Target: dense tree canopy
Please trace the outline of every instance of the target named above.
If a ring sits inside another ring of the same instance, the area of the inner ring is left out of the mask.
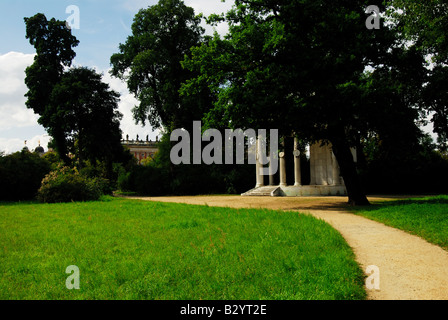
[[[98,161],[106,161],[110,166],[112,161],[120,162],[123,151],[121,144],[121,137],[120,122],[122,115],[118,110],[119,93],[109,89],[109,85],[102,82],[102,76],[91,69],[85,68],[73,68],[65,72],[60,82],[54,86],[51,96],[51,101],[47,108],[52,115],[50,119],[49,134],[53,135],[54,130],[62,130],[65,138],[65,142],[72,154],[76,155],[80,164],[87,160],[94,164]]]
[[[48,20],[44,14],[39,13],[32,17],[28,18],[24,18],[26,26],[26,37],[36,50],[36,54],[34,58],[34,63],[25,70],[26,75],[25,82],[29,90],[25,96],[27,97],[26,106],[31,109],[40,116],[38,121],[44,128],[49,128],[52,114],[47,107],[50,102],[51,93],[54,87],[61,79],[64,73],[64,69],[71,66],[72,61],[76,55],[73,49],[80,43],[71,33],[67,28],[65,22],[54,19]],[[67,148],[63,134],[61,130],[54,128],[53,136],[56,147],[62,158],[67,161]]]
[[[118,93],[110,90],[108,85],[102,82],[101,76],[94,71],[86,68],[69,68],[75,55],[73,48],[77,46],[79,42],[71,33],[64,22],[51,19],[49,22],[43,14],[37,14],[30,18],[25,18],[26,28],[26,37],[36,49],[36,54],[33,64],[26,69],[26,77],[25,82],[29,90],[27,94],[27,107],[33,109],[35,113],[39,115],[39,123],[44,126],[53,139],[57,151],[62,160],[67,163],[71,160],[67,157],[70,152],[76,156],[80,165],[86,160],[90,160],[92,164],[96,164],[96,160],[108,162],[111,168],[111,161],[118,161],[123,154],[121,139],[120,121],[122,116],[117,110],[119,97]]]
[[[111,56],[112,71],[113,75],[126,80],[129,89],[138,99],[140,104],[134,108],[134,119],[143,124],[148,120],[153,127],[163,127],[167,129],[180,128],[191,126],[193,121],[201,118],[203,113],[209,106],[210,96],[207,90],[201,90],[193,96],[180,97],[179,92],[181,84],[192,76],[192,72],[182,68],[181,63],[185,55],[190,55],[190,48],[197,45],[201,42],[204,31],[200,26],[201,18],[195,15],[193,9],[187,6],[180,0],[161,0],[159,3],[148,8],[140,10],[135,17],[132,27],[132,33],[124,44],[119,45],[120,52]]]
[[[389,15],[394,22],[399,26],[402,37],[407,40],[414,42],[419,50],[426,55],[431,64],[426,86],[422,101],[422,105],[424,105],[427,112],[432,115],[432,120],[434,127],[434,131],[438,136],[439,148],[446,151],[448,148],[448,97],[446,94],[446,86],[448,79],[448,40],[446,36],[446,32],[448,24],[448,3],[443,0],[391,0],[386,2],[389,4]]]
[[[423,55],[414,45],[405,46],[395,25],[381,26],[380,30],[371,30],[366,27],[368,1],[330,1],[236,0],[234,8],[224,18],[230,23],[230,33],[223,38],[217,35],[212,39],[193,49],[193,55],[184,62],[185,68],[198,71],[201,75],[187,81],[181,90],[185,94],[206,83],[218,98],[206,118],[209,126],[224,125],[247,128],[278,128],[285,137],[294,134],[304,140],[330,142],[340,165],[351,203],[367,203],[350,150],[354,146],[360,146],[360,138],[376,133],[393,148],[401,145],[407,147],[417,144],[420,132],[417,122],[423,112],[419,104],[422,92],[421,88],[426,78]],[[213,16],[211,21],[221,21],[223,17]]]
[[[41,116],[40,123],[45,126],[46,122],[46,107],[50,98],[50,94],[53,86],[60,81],[66,67],[70,67],[76,54],[73,49],[80,43],[71,33],[67,28],[65,22],[54,19],[48,20],[44,14],[39,13],[32,17],[28,18],[24,18],[26,25],[26,37],[35,49],[36,53],[33,64],[26,69],[26,77],[25,82],[29,89],[26,95],[28,99],[26,103],[27,107],[33,109],[35,113]]]
[[[350,145],[346,133],[356,122],[357,113],[353,93],[364,70],[367,53],[373,36],[365,27],[364,1],[240,1],[236,0],[234,9],[227,14],[227,20],[230,24],[230,33],[223,39],[216,35],[212,40],[193,50],[193,57],[183,63],[187,68],[201,71],[201,76],[187,82],[183,92],[188,92],[205,81],[219,97],[208,117],[209,125],[215,125],[217,121],[244,128],[279,128],[283,135],[296,134],[311,141],[327,140],[332,143],[352,200],[367,202],[356,176],[353,160],[349,161]]]

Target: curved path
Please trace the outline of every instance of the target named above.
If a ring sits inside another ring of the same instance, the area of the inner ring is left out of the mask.
[[[379,270],[380,290],[367,290],[369,300],[448,300],[448,252],[418,237],[350,213],[346,211],[346,197],[313,197],[295,198],[223,196],[196,196],[194,197],[171,197],[133,198],[152,201],[171,202],[237,208],[264,208],[282,210],[295,210],[308,213],[327,222],[340,232],[354,251],[356,259],[366,273],[368,266],[377,266]],[[384,197],[370,197],[369,200],[373,201],[388,199]]]

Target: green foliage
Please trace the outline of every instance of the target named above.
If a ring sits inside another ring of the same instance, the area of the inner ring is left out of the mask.
[[[52,171],[57,169],[59,165],[60,165],[63,163],[59,156],[57,152],[53,151],[49,151],[45,153],[42,158],[46,160],[50,163]]]
[[[386,62],[377,60],[392,47],[388,37],[392,33],[385,29],[379,33],[373,32],[365,27],[367,1],[268,1],[236,1],[233,9],[227,13],[226,20],[230,25],[229,33],[222,40],[217,34],[192,50],[192,55],[184,60],[183,67],[196,72],[200,75],[187,81],[182,88],[182,93],[187,95],[206,85],[217,97],[212,109],[206,116],[206,127],[256,128],[278,129],[281,136],[297,135],[301,140],[331,142],[336,157],[341,167],[341,173],[347,186],[350,202],[366,204],[367,200],[363,192],[349,148],[355,145],[360,131],[365,133],[365,127],[373,125],[366,121],[366,110],[374,108],[365,97],[362,75],[367,67],[374,67]],[[378,118],[385,111],[375,106]],[[362,107],[367,102],[371,108]]]
[[[109,85],[102,82],[102,76],[91,69],[85,68],[74,68],[65,72],[60,82],[54,86],[51,96],[51,101],[48,108],[54,111],[48,133],[53,134],[55,128],[63,131],[68,150],[76,155],[78,163],[82,166],[84,161],[89,160],[92,164],[97,161],[116,162],[122,154],[120,122],[122,114],[118,112],[118,106],[119,94],[109,89]]]
[[[443,62],[448,61],[448,51],[446,35],[446,26],[448,22],[448,14],[447,16],[448,5],[445,0],[433,0],[429,1],[423,0],[390,0],[386,2],[389,7],[388,16],[399,25],[404,37],[408,40],[416,41],[419,47],[427,53],[433,54],[434,61]]]
[[[448,193],[448,188],[445,182],[448,178],[448,159],[444,157],[442,153],[436,149],[430,136],[424,136],[418,144],[409,149],[398,146],[401,141],[397,141],[397,145],[390,145],[377,136],[364,140],[363,145],[365,159],[365,163],[360,163],[361,178],[366,182],[366,191],[371,194],[409,194]]]
[[[73,59],[77,55],[72,48],[77,46],[79,42],[71,33],[64,21],[59,21],[55,19],[47,20],[44,14],[40,13],[32,17],[24,19],[26,26],[26,38],[29,39],[30,44],[36,48],[36,54],[33,64],[26,69],[26,77],[25,81],[30,91],[25,95],[28,99],[26,103],[27,107],[32,109],[42,117],[38,120],[42,125],[46,124],[47,117],[49,117],[46,107],[53,87],[60,79],[66,67],[70,67]]]
[[[446,66],[448,62],[448,40],[446,36],[446,28],[448,21],[448,3],[443,0],[434,0],[430,1],[420,0],[391,0],[386,2],[390,5],[388,15],[399,27],[402,37],[402,41],[412,41],[421,53],[428,56],[427,57],[432,63],[431,70],[428,70],[428,78],[426,82],[421,104],[433,115],[431,120],[434,126],[434,133],[437,133],[438,137],[439,148],[446,150],[448,149],[447,141],[448,137],[448,98],[446,94],[446,85],[448,81],[448,72]]]
[[[138,99],[140,103],[133,111],[135,120],[144,124],[148,120],[153,127],[164,127],[170,130],[191,126],[192,121],[201,119],[204,111],[210,107],[210,99],[207,87],[192,96],[179,96],[179,90],[182,83],[194,75],[191,71],[182,68],[181,63],[185,55],[190,55],[190,48],[199,44],[205,31],[200,27],[201,17],[195,16],[193,8],[186,6],[182,0],[160,0],[157,4],[141,10],[136,14],[132,28],[132,33],[124,44],[120,44],[118,52],[111,57],[112,75],[127,81],[128,88]]]
[[[122,171],[119,176],[117,182],[118,189],[125,192],[130,191],[135,192],[141,195],[156,196],[166,195],[169,191],[169,183],[168,176],[161,170],[152,166],[134,166],[130,172]]]
[[[79,173],[76,169],[67,167],[60,166],[57,170],[50,172],[42,181],[42,185],[39,190],[37,197],[40,202],[51,203],[55,203],[77,201],[90,201],[97,200],[101,197],[105,182],[98,178],[89,178]]]
[[[6,201],[29,200],[35,197],[43,179],[50,171],[50,164],[46,159],[39,157],[39,155],[31,153],[25,149],[20,152],[5,156],[0,156],[0,201]]]
[[[53,129],[52,135],[56,149],[64,161],[68,162],[67,153],[67,148],[61,126],[54,127],[54,121],[51,121],[55,115],[55,110],[48,108],[51,100],[51,96],[53,88],[61,79],[65,69],[71,66],[72,61],[76,55],[73,49],[80,43],[71,33],[67,27],[65,21],[59,21],[54,18],[48,21],[44,14],[39,13],[32,17],[24,19],[26,26],[26,37],[32,46],[36,49],[36,53],[33,64],[26,69],[26,74],[25,83],[29,90],[26,94],[27,100],[25,105],[39,115],[38,123],[45,127]]]
[[[95,180],[96,183],[102,194],[111,195],[115,189],[115,181],[108,180],[107,164],[104,162],[100,162],[98,161],[94,166],[88,162],[83,168],[79,169],[79,173],[86,178]]]
[[[433,114],[431,120],[434,126],[434,133],[436,133],[438,138],[438,147],[444,151],[448,151],[448,94],[446,90],[448,83],[448,67],[444,66],[436,66],[431,71],[429,77],[429,82],[424,91],[424,98],[429,107],[429,111]]]
[[[26,37],[36,49],[35,61],[26,71],[26,77],[25,82],[29,90],[27,94],[27,107],[33,109],[39,116],[38,122],[46,129],[53,139],[53,144],[61,159],[68,165],[71,161],[68,157],[69,152],[75,155],[79,166],[83,166],[84,161],[89,160],[94,164],[97,160],[108,162],[109,175],[112,171],[112,163],[123,161],[123,149],[121,145],[121,138],[120,121],[123,115],[118,112],[119,94],[109,89],[109,85],[102,82],[102,76],[91,69],[80,67],[69,69],[76,54],[73,50],[79,43],[66,26],[65,22],[52,19],[49,22],[43,14],[38,14],[30,18],[25,18],[26,28]]]

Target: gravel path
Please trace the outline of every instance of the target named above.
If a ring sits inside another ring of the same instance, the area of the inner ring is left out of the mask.
[[[264,208],[286,210],[296,210],[308,213],[327,222],[340,232],[354,251],[356,259],[367,275],[367,266],[378,266],[379,274],[379,290],[372,289],[368,291],[368,299],[375,300],[448,300],[448,277],[446,273],[448,269],[448,252],[437,246],[433,245],[418,237],[350,213],[346,211],[346,197],[313,197],[295,198],[223,196],[197,196],[195,197],[174,197],[134,198],[151,201],[170,202],[239,208]],[[368,197],[372,201],[390,199],[383,197]]]

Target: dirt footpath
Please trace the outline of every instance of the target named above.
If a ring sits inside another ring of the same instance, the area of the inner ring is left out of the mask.
[[[365,272],[368,266],[375,266],[379,268],[380,290],[368,290],[368,299],[377,300],[448,300],[448,277],[446,273],[448,266],[448,252],[418,237],[359,216],[354,215],[346,211],[346,197],[311,197],[297,198],[222,196],[197,196],[195,197],[172,197],[134,198],[151,201],[171,202],[235,208],[263,208],[285,210],[296,210],[308,213],[327,222],[340,232],[354,251],[357,260]],[[393,199],[384,197],[369,197],[370,201]]]

